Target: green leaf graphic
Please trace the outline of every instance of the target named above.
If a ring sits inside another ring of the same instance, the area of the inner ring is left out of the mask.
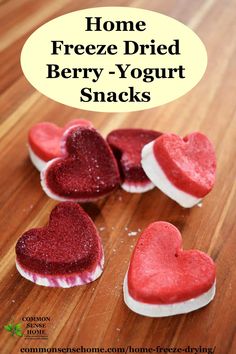
[[[20,337],[22,337],[23,336],[22,331],[21,325],[23,324],[19,323],[16,323],[18,324],[11,323],[13,324],[8,324],[4,326],[4,329],[8,331],[9,332],[11,332],[11,335],[14,336],[15,334]]]
[[[15,331],[15,334],[18,336],[22,337],[24,335],[20,332],[22,331]]]
[[[4,328],[5,329],[10,332],[14,329],[13,328],[12,324],[7,324],[9,325],[5,325]]]
[[[21,331],[21,323],[19,323],[15,325],[15,329],[20,329]]]

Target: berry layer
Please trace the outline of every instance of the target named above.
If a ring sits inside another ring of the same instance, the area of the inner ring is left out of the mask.
[[[118,129],[110,132],[106,139],[111,147],[119,165],[122,182],[121,186],[125,191],[133,193],[140,193],[148,191],[154,188],[153,184],[150,181],[144,171],[141,165],[141,153],[143,146],[152,141],[161,135],[161,133],[156,131],[144,129],[135,128],[131,129]]]
[[[175,186],[169,179],[164,171],[158,162],[154,154],[153,148],[154,146],[154,142],[151,142],[144,147],[142,151],[142,165],[145,172],[154,185],[158,188],[169,197],[185,208],[189,208],[201,202],[201,199],[183,191]]]

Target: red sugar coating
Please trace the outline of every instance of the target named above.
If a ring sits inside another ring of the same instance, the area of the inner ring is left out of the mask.
[[[57,157],[62,156],[61,149],[61,139],[65,131],[72,126],[76,125],[83,126],[92,126],[92,123],[86,120],[82,119],[77,119],[69,122],[62,128],[52,123],[48,122],[43,122],[35,124],[29,131],[28,136],[28,141],[31,148],[35,154],[45,161],[48,161],[52,159]]]
[[[138,129],[121,129],[115,130],[109,133],[107,137],[107,141],[112,149],[115,156],[118,162],[120,169],[122,178],[127,182],[135,183],[138,182],[149,182],[149,180],[141,166],[141,153],[143,146],[159,137],[161,133],[156,131],[136,128]]]
[[[215,266],[213,260],[206,254],[197,250],[182,251],[181,246],[182,242],[181,235],[176,227],[166,222],[154,222],[143,232],[138,241],[131,258],[128,274],[128,287],[129,293],[134,299],[144,303],[157,304],[168,304],[185,301],[198,296],[206,292],[213,286],[215,279]]]
[[[50,217],[49,223],[46,227],[32,229],[26,232],[21,236],[16,245],[16,252],[17,260],[22,266],[31,271],[42,274],[57,275],[76,273],[89,272],[93,271],[101,261],[103,253],[100,238],[95,226],[90,218],[78,204],[71,202],[61,202],[52,211]]]
[[[95,199],[110,192],[119,186],[120,182],[119,170],[115,159],[109,146],[99,133],[94,128],[79,127],[70,129],[66,134],[65,139],[65,148],[67,152],[67,156],[63,158],[55,160],[45,171],[45,181],[48,189],[55,194],[61,197],[70,198],[77,200],[86,200]]]
[[[215,181],[216,165],[216,158],[213,146],[209,140],[204,134],[197,132],[188,135],[183,139],[175,134],[164,134],[155,141],[154,146],[154,151],[155,157],[170,181],[179,189],[194,196],[201,198],[205,196],[213,187]]]

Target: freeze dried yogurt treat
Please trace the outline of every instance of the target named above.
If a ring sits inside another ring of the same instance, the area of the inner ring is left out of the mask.
[[[49,222],[47,226],[40,228],[34,228],[24,233],[19,239],[16,245],[16,266],[20,274],[25,278],[39,285],[51,287],[60,287],[67,288],[92,282],[100,276],[103,270],[104,257],[103,250],[99,234],[94,224],[90,218],[78,204],[70,202],[59,203],[52,211]]]
[[[195,132],[188,135],[183,139],[175,134],[164,134],[152,142],[144,146],[142,153],[142,166],[145,172],[152,182],[163,192],[182,206],[188,208],[197,204],[210,192],[213,187],[215,182],[216,166],[216,158],[214,148],[208,138],[203,133]]]
[[[94,128],[82,127],[73,127],[65,132],[64,139],[64,148],[62,148],[65,157],[54,159],[49,162],[41,173],[41,184],[46,194],[51,198],[62,201],[70,200],[83,202],[95,200],[110,193],[120,185],[120,178],[117,163],[109,146],[99,133]]]
[[[141,152],[143,147],[148,143],[154,140],[162,134],[156,131],[143,129],[118,129],[109,133],[107,140],[118,162],[120,168],[122,181],[122,187],[125,191],[133,193],[140,193],[145,192],[154,188],[154,186],[145,173],[141,165]]]
[[[52,123],[48,122],[43,122],[35,124],[29,131],[28,136],[28,149],[30,158],[35,167],[40,171],[44,168],[47,162],[52,159],[62,156],[61,147],[61,140],[64,133],[67,129],[73,126],[84,126],[91,127],[93,126],[91,122],[87,120],[83,119],[77,119],[69,122],[62,128]]]
[[[124,282],[124,300],[127,306],[133,311],[144,316],[155,317],[163,317],[186,313],[196,310],[206,305],[214,298],[215,292],[215,266],[213,260],[203,252],[196,250],[183,251],[181,234],[176,227],[169,223],[165,222],[154,222],[148,226],[141,235],[133,252],[128,270]]]

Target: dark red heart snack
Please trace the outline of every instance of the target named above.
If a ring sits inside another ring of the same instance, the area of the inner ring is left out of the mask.
[[[21,275],[27,279],[40,285],[55,287],[69,287],[86,284],[98,278],[102,274],[104,260],[102,244],[98,233],[94,224],[90,218],[78,204],[70,202],[64,202],[59,204],[52,210],[48,225],[44,227],[31,229],[23,234],[19,239],[16,245],[16,266]]]
[[[68,122],[63,128],[49,122],[41,122],[36,124],[29,130],[28,137],[28,145],[30,157],[32,161],[36,168],[40,171],[42,170],[46,162],[57,157],[62,156],[61,147],[61,140],[64,133],[67,129],[73,126],[84,126],[91,127],[93,126],[91,122],[87,120],[83,119],[78,119]]]
[[[193,311],[205,305],[211,301],[215,293],[215,266],[213,260],[203,252],[196,250],[183,251],[181,235],[176,227],[166,222],[154,222],[142,233],[133,252],[124,286],[125,303],[134,311],[147,316],[160,317]]]
[[[154,186],[145,173],[141,165],[141,153],[143,146],[159,137],[161,133],[156,131],[143,129],[118,129],[109,133],[107,140],[115,155],[117,159],[120,168],[122,181],[122,188],[129,192],[136,192],[138,193],[147,191],[153,188]]]
[[[73,127],[65,133],[64,140],[64,149],[65,157],[55,159],[49,162],[41,173],[41,183],[44,190],[49,197],[58,200],[71,200],[84,202],[94,200],[105,195],[110,193],[118,187],[120,183],[120,179],[118,167],[115,159],[109,146],[99,133],[94,128],[80,127]]]

